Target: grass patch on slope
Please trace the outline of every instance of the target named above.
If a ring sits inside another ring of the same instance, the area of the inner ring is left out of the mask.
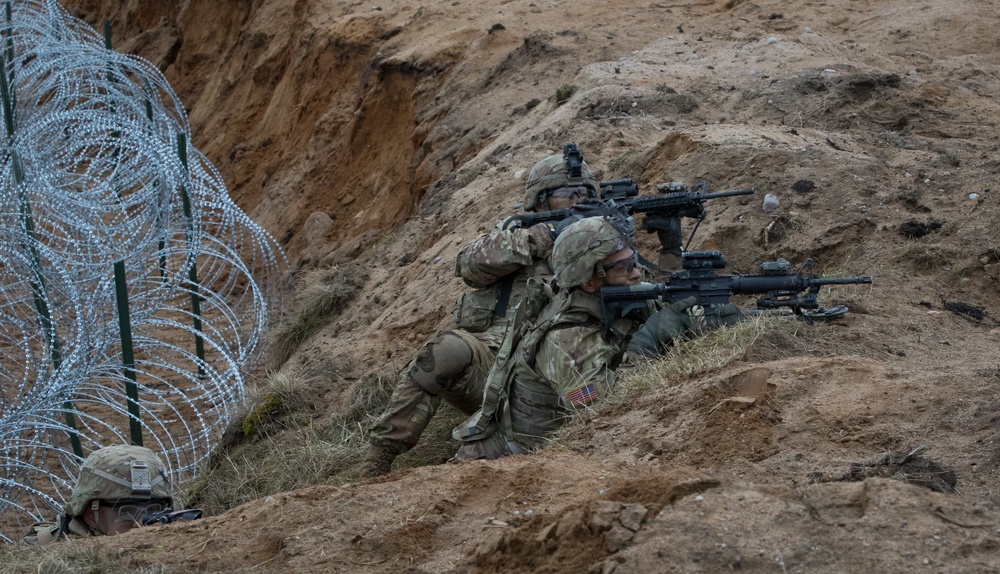
[[[333,414],[314,418],[307,414],[316,410],[305,405],[303,393],[316,385],[305,378],[294,380],[282,374],[272,376],[251,394],[242,415],[235,417],[226,436],[249,434],[238,440],[231,440],[214,455],[207,471],[202,474],[185,495],[190,505],[203,508],[207,514],[217,514],[247,502],[280,492],[317,484],[339,485],[357,480],[361,464],[369,446],[369,432],[372,425],[385,409],[397,380],[397,373],[371,374],[355,382],[348,403]],[[451,429],[466,417],[448,405],[442,404],[417,447],[399,457],[394,467],[398,469],[444,463],[453,456],[458,446],[450,437]]]
[[[0,574],[21,574],[25,573],[50,574],[185,574],[198,572],[198,570],[161,565],[150,565],[141,559],[137,562],[127,553],[123,553],[118,550],[102,549],[81,539],[79,542],[60,542],[41,546],[3,545],[0,549]]]
[[[786,343],[781,343],[776,347],[771,340],[785,341],[787,337],[792,337],[806,325],[803,321],[780,317],[761,315],[751,317],[733,326],[708,332],[702,336],[683,340],[674,345],[664,357],[652,360],[638,360],[629,368],[623,371],[615,403],[638,398],[665,385],[671,386],[695,376],[723,368],[735,362],[753,356],[757,359],[768,357],[781,358],[774,351]]]
[[[388,402],[396,378],[374,374],[357,380],[350,392],[349,404],[333,414],[317,418],[304,417],[303,410],[288,411],[284,397],[299,400],[300,393],[316,385],[305,377],[292,384],[284,375],[277,376],[248,402],[243,416],[236,417],[226,435],[243,434],[250,426],[252,440],[230,441],[214,455],[207,471],[200,476],[188,494],[188,499],[211,515],[247,502],[279,492],[316,484],[342,484],[356,479],[362,458],[368,446],[368,430]],[[273,381],[277,381],[277,392]]]
[[[337,318],[344,309],[353,301],[368,279],[367,267],[353,263],[345,265],[310,271],[304,275],[301,288],[296,299],[294,315],[277,329],[270,348],[272,366],[277,369],[288,360],[303,342]]]
[[[626,366],[620,367],[618,385],[613,393],[594,407],[574,413],[568,423],[553,436],[550,445],[575,449],[588,447],[592,432],[585,430],[597,419],[604,417],[612,420],[621,413],[648,408],[649,404],[661,405],[664,399],[664,391],[741,361],[762,362],[798,355],[806,351],[805,346],[800,343],[788,344],[797,341],[807,323],[790,316],[757,315],[733,326],[711,331],[701,336],[679,341],[661,358],[632,357]]]

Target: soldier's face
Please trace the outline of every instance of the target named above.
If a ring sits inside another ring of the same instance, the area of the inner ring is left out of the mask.
[[[588,197],[589,191],[587,187],[583,186],[577,186],[575,187],[567,187],[559,188],[548,193],[546,200],[548,210],[557,211],[571,207],[583,199]]]
[[[605,274],[604,285],[615,286],[634,285],[639,283],[641,278],[640,272],[638,268],[638,254],[629,247],[626,247],[618,252],[610,255],[603,260],[602,264]]]
[[[97,510],[88,509],[84,516],[84,520],[92,531],[107,535],[113,535],[122,533],[138,526],[137,522],[133,520],[121,521],[115,508],[111,505],[101,504]]]
[[[91,509],[84,515],[85,521],[92,530],[108,535],[113,535],[125,532],[141,525],[141,521],[146,515],[161,511],[165,507],[165,503],[160,502],[155,501],[127,502],[116,504],[110,504],[102,503],[96,512]]]

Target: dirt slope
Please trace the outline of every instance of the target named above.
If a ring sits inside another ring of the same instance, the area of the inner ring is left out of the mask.
[[[699,3],[483,1],[345,3],[325,0],[184,1],[164,3],[73,0],[66,5],[91,23],[113,17],[118,49],[137,53],[160,65],[190,110],[195,143],[221,169],[238,203],[283,242],[297,268],[362,259],[371,274],[364,294],[339,320],[307,343],[285,368],[339,376],[327,401],[334,410],[350,382],[377,369],[402,366],[419,343],[450,322],[451,303],[462,287],[451,266],[458,247],[515,210],[526,170],[537,159],[576,141],[601,178],[632,176],[648,194],[656,181],[707,179],[712,190],[756,185],[758,196],[713,202],[692,248],[722,248],[737,273],[779,256],[798,264],[810,256],[826,274],[873,274],[875,285],[824,291],[825,301],[851,305],[845,320],[790,330],[725,368],[667,381],[651,396],[592,416],[560,447],[508,460],[416,468],[340,488],[314,487],[268,498],[191,524],[152,528],[97,542],[144,562],[219,571],[376,572],[945,572],[1000,572],[1000,494],[998,299],[997,105],[992,96],[1000,91],[1000,14],[993,3],[878,0],[867,2],[704,1]],[[780,208],[766,214],[760,207],[764,192],[778,195]],[[554,96],[563,84],[577,88],[561,106]],[[880,465],[852,466],[892,452]]]

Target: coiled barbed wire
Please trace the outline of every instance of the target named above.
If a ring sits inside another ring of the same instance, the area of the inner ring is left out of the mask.
[[[97,31],[67,13],[56,0],[0,0],[0,86],[2,90],[0,161],[0,540],[11,542],[30,524],[57,516],[70,495],[83,457],[102,446],[140,441],[163,457],[177,485],[194,478],[244,394],[246,376],[261,354],[268,321],[280,306],[287,262],[278,244],[231,201],[222,178],[211,162],[190,145],[190,130],[183,105],[161,73],[145,59],[110,51]]]

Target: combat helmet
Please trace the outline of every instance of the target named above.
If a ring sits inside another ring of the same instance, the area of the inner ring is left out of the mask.
[[[556,283],[560,289],[567,289],[578,286],[589,280],[600,267],[600,263],[608,256],[621,250],[630,245],[630,231],[624,228],[629,221],[609,216],[585,218],[570,225],[558,235],[554,243],[551,256],[551,261]]]
[[[90,454],[81,467],[77,484],[66,508],[66,514],[71,517],[81,516],[89,505],[95,500],[106,501],[112,503],[124,500],[165,500],[168,506],[173,506],[173,497],[167,469],[161,459],[150,449],[138,446],[122,445],[115,445],[102,448]]]
[[[563,155],[554,155],[546,157],[535,164],[530,171],[525,184],[525,198],[523,207],[525,211],[536,211],[541,205],[540,195],[547,191],[566,186],[584,186],[588,188],[590,197],[594,197],[598,188],[598,184],[575,144],[566,144]]]

